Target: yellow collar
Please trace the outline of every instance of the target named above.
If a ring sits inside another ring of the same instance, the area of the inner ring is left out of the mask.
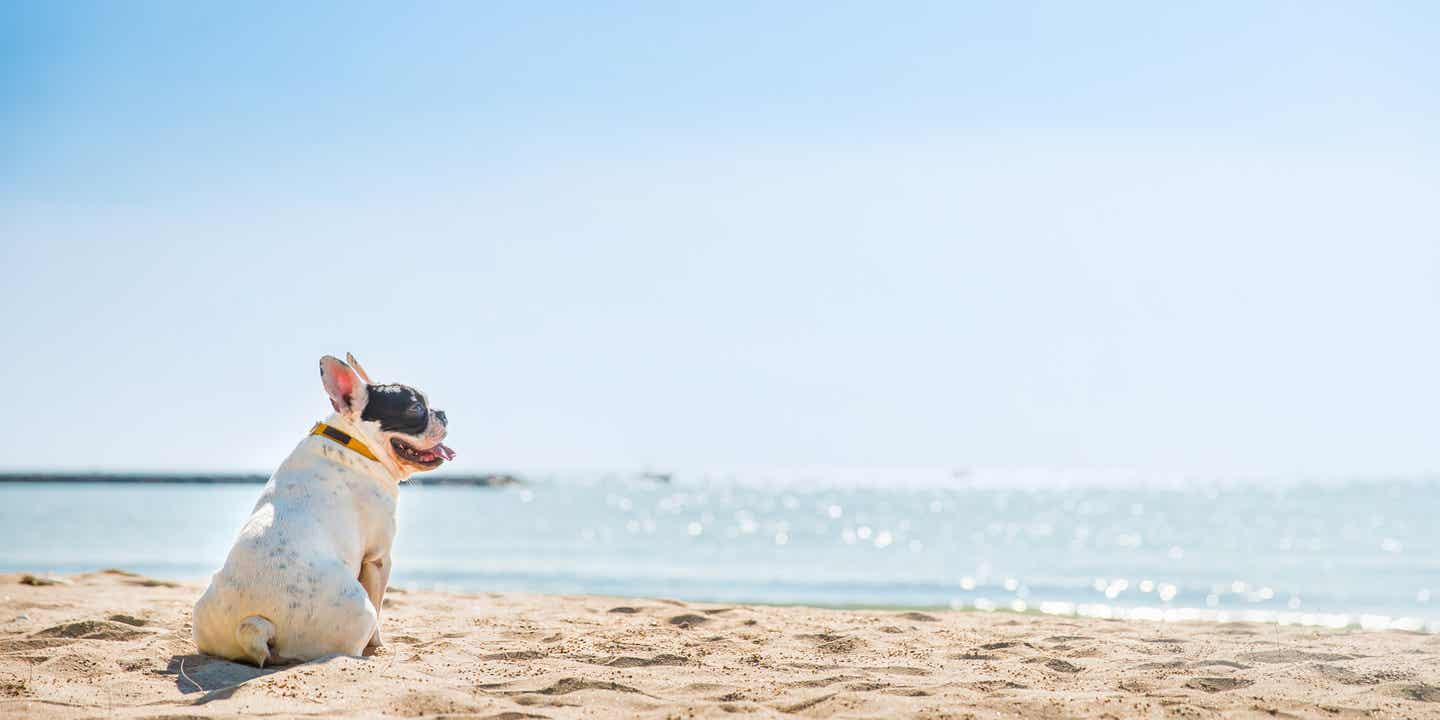
[[[321,435],[374,461],[379,462],[379,460],[367,446],[360,440],[334,427],[318,421],[311,430],[310,435]]]

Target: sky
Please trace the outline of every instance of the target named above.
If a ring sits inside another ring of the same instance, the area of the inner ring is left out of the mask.
[[[786,466],[1105,467],[1288,473],[1425,472],[1440,469],[1440,83],[1440,7],[1432,3],[587,3],[19,3],[0,6],[0,470],[272,470],[328,407],[316,367],[320,355],[354,352],[376,380],[414,383],[449,413],[455,472],[581,468],[617,470]]]

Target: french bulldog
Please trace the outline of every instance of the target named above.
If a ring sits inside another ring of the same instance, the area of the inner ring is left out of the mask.
[[[194,640],[202,653],[257,665],[298,663],[333,654],[357,655],[382,644],[378,620],[390,574],[399,484],[416,472],[436,469],[456,455],[443,443],[449,422],[444,412],[433,408],[424,393],[404,384],[374,384],[353,357],[347,354],[348,364],[328,355],[320,359],[320,375],[334,412],[310,432],[272,475],[224,563],[193,609]]]

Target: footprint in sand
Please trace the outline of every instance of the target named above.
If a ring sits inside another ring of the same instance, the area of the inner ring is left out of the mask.
[[[34,586],[38,587],[62,585],[69,585],[73,583],[70,580],[63,578],[47,576],[38,576],[31,574],[24,574],[18,582],[22,585]]]
[[[536,706],[562,708],[567,708],[582,707],[579,703],[566,702],[557,698],[537,695],[518,695],[512,698],[516,704],[524,706]]]
[[[1143,663],[1132,668],[1138,670],[1165,670],[1189,668],[1223,667],[1243,670],[1252,667],[1237,662],[1226,660],[1203,660],[1188,662],[1179,660]]]
[[[1278,650],[1243,654],[1239,656],[1242,660],[1266,664],[1289,663],[1308,661],[1320,661],[1324,662],[1357,659],[1357,656],[1343,654],[1316,652],[1308,652],[1295,649]]]
[[[740,714],[753,714],[764,711],[762,707],[756,704],[746,703],[722,702],[718,707],[723,711],[727,713]]]
[[[1149,683],[1133,679],[1125,679],[1117,683],[1117,688],[1122,691],[1131,693],[1144,694],[1152,692],[1153,688]]]
[[[1314,672],[1321,676],[1344,684],[1361,686],[1380,684],[1380,680],[1363,675],[1347,668],[1328,664],[1318,663],[1310,667]]]
[[[893,666],[867,666],[856,668],[858,669],[886,673],[917,677],[931,675],[931,671],[923,668],[907,666]]]
[[[820,644],[817,648],[819,651],[832,654],[847,654],[855,651],[865,646],[865,641],[859,638],[853,637],[842,637],[835,640]]]
[[[906,697],[929,697],[931,693],[923,689],[911,687],[893,687],[882,690],[885,694]]]
[[[1387,695],[1411,701],[1433,703],[1440,703],[1440,687],[1416,683],[1409,683],[1387,686],[1382,691]]]
[[[565,695],[586,690],[601,690],[650,696],[648,694],[636,688],[609,681],[598,681],[575,677],[566,677],[558,680],[546,687],[541,689],[528,691],[510,691],[510,694],[534,694],[550,696]]]
[[[827,687],[834,684],[851,680],[859,680],[864,679],[860,676],[856,675],[837,675],[833,676],[792,682],[786,684],[792,687]]]
[[[892,687],[890,683],[878,682],[854,682],[843,686],[848,690],[860,692],[871,692],[884,690]]]
[[[1159,670],[1180,669],[1186,667],[1187,663],[1181,660],[1173,660],[1169,661],[1142,663],[1131,668],[1137,670]]]
[[[913,621],[922,622],[939,622],[939,618],[922,612],[907,612],[899,615],[898,617]]]
[[[777,709],[785,713],[798,713],[813,707],[829,700],[839,693],[830,693],[818,697],[783,706],[777,706]]]
[[[411,717],[431,715],[463,715],[473,717],[480,708],[469,699],[458,697],[451,692],[435,690],[412,690],[406,692],[404,696],[391,702],[388,709],[393,713]]]
[[[150,588],[160,587],[163,588],[176,588],[180,587],[179,583],[165,580],[161,580],[150,578],[141,578],[143,579],[127,580],[127,584]]]
[[[64,653],[53,657],[36,666],[42,669],[48,674],[74,678],[87,677],[92,677],[99,671],[100,663],[96,658],[85,655],[70,653]]]
[[[32,635],[38,638],[57,638],[123,641],[145,636],[149,634],[130,625],[117,622],[97,620],[85,620],[55,626],[38,631]]]
[[[1234,690],[1252,685],[1254,681],[1242,678],[1222,677],[1197,677],[1184,682],[1184,687],[1211,693]]]
[[[630,656],[619,656],[608,658],[601,662],[592,663],[609,667],[624,668],[662,666],[680,666],[689,664],[689,659],[679,655],[662,653],[649,658]]]
[[[21,656],[16,654],[65,646],[73,643],[74,639],[62,638],[15,638],[17,639],[0,640],[0,653],[12,657],[19,657],[29,662],[34,656]],[[49,654],[32,661],[37,662],[49,659]]]
[[[1000,690],[1021,689],[1028,689],[1028,686],[1007,680],[983,680],[965,684],[965,686],[983,693],[992,693]]]
[[[822,652],[833,654],[841,654],[853,652],[865,646],[866,642],[861,638],[833,633],[796,634],[797,638],[819,642],[817,649]]]
[[[20,680],[5,680],[0,682],[0,698],[20,698],[32,696],[34,694],[27,682]]]
[[[1251,666],[1228,660],[1201,660],[1189,663],[1190,667],[1200,668],[1203,667],[1225,667],[1233,669],[1250,669]]]
[[[709,618],[702,615],[687,613],[669,618],[667,622],[682,629],[686,629],[698,626],[704,623],[709,622]]]
[[[515,661],[536,660],[546,657],[547,653],[531,650],[518,650],[514,651],[506,651],[479,656],[481,660],[494,661]]]
[[[983,650],[994,650],[1011,648],[1021,644],[1021,643],[1014,641],[1004,641],[985,644],[979,647]]]
[[[688,693],[700,693],[731,689],[731,686],[727,684],[710,682],[695,682],[683,686],[681,690]]]

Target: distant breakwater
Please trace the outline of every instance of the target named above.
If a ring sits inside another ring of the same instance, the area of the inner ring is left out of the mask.
[[[0,473],[0,483],[95,483],[118,484],[261,484],[267,482],[268,476],[260,474],[192,474],[170,473]],[[434,476],[418,474],[407,480],[407,484],[433,486],[468,486],[485,487],[524,484],[519,476],[508,474],[449,475]]]

